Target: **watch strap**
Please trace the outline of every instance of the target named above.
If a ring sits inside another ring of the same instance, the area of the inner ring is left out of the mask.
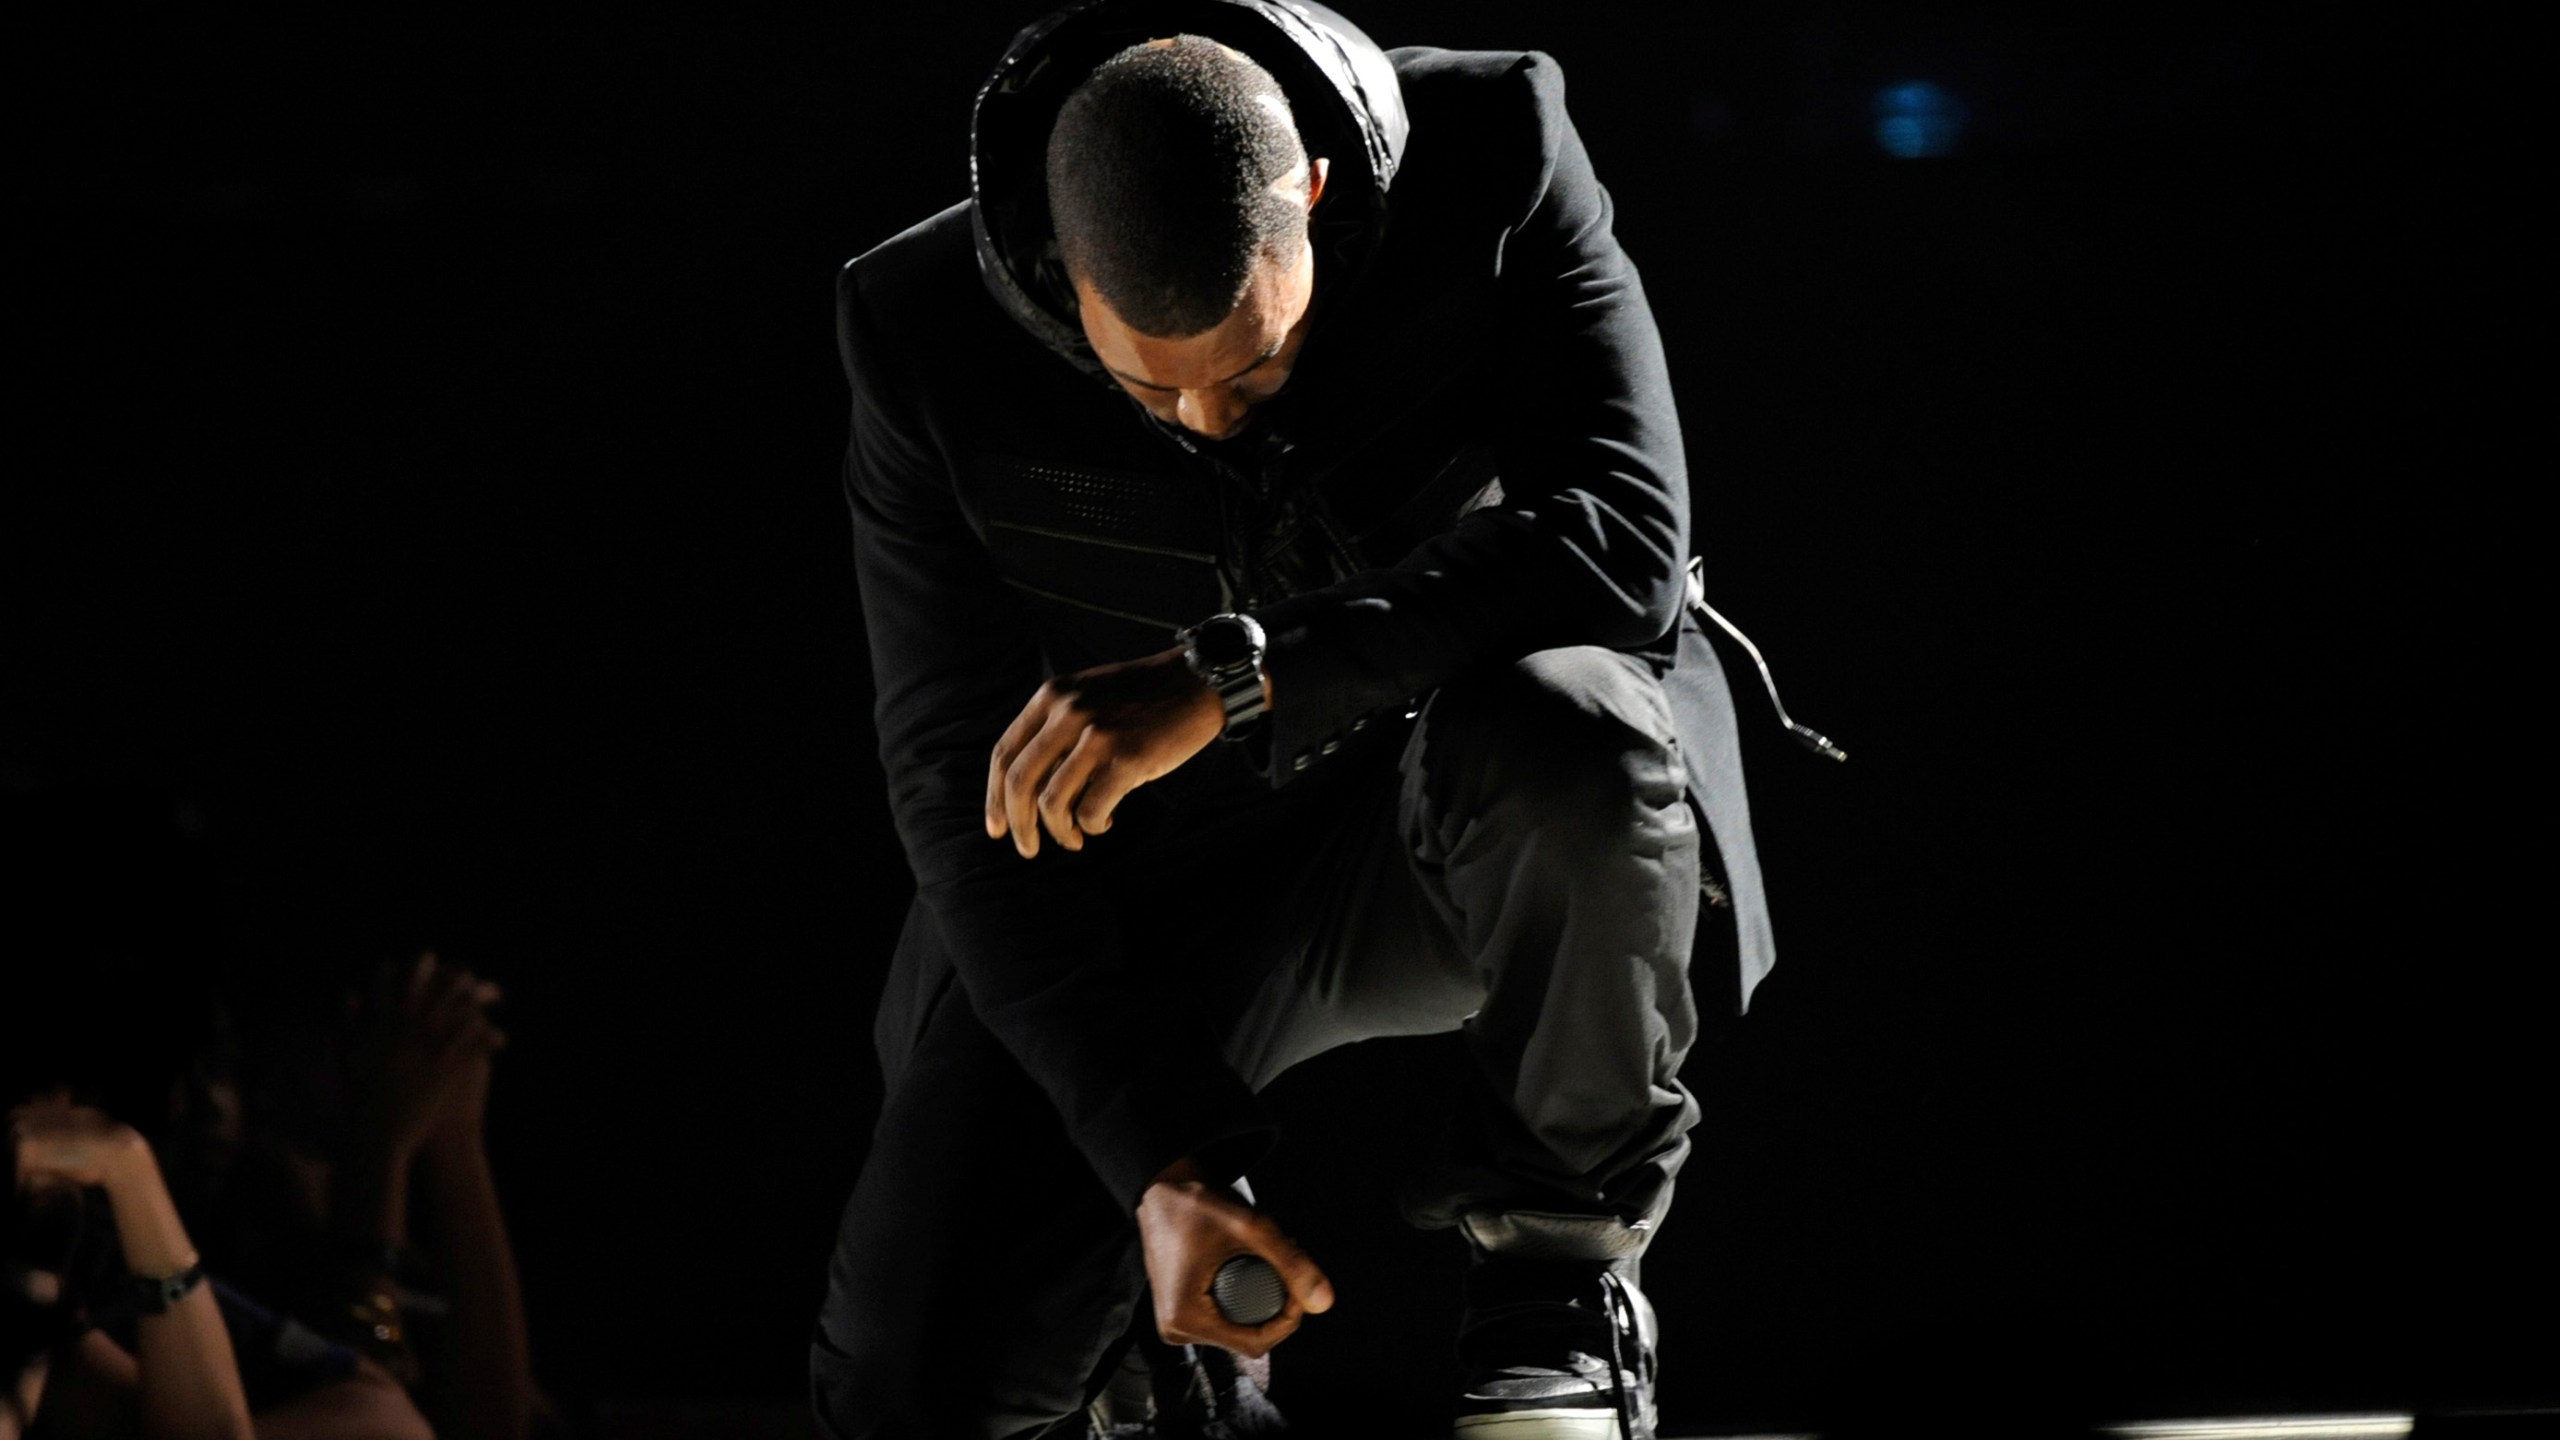
[[[1260,669],[1256,667],[1235,677],[1213,684],[1224,711],[1224,725],[1220,739],[1229,741],[1241,739],[1244,729],[1268,711]]]
[[[131,1276],[128,1281],[127,1299],[133,1313],[140,1315],[165,1314],[175,1307],[205,1280],[204,1268],[200,1260],[173,1274],[161,1276]]]

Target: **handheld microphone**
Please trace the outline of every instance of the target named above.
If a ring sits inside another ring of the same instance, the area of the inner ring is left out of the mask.
[[[1221,1314],[1232,1324],[1248,1327],[1260,1326],[1278,1316],[1285,1308],[1287,1288],[1276,1268],[1257,1254],[1238,1254],[1224,1262],[1214,1274],[1211,1290],[1212,1299]]]

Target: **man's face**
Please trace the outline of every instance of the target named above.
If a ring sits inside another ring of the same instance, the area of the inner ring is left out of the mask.
[[[1292,257],[1261,256],[1237,306],[1222,322],[1197,335],[1173,339],[1148,336],[1131,329],[1083,279],[1076,280],[1080,321],[1094,353],[1125,389],[1159,419],[1212,439],[1233,435],[1247,423],[1252,409],[1280,392],[1288,380],[1304,340],[1312,304],[1315,270],[1312,246],[1302,242]],[[1291,179],[1291,189],[1311,208],[1321,192],[1326,165],[1321,159]]]

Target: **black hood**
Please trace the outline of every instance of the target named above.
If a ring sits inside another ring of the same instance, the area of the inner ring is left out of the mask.
[[[1386,56],[1363,32],[1323,5],[1291,0],[1081,0],[1037,21],[1020,32],[978,93],[972,127],[972,221],[982,277],[1001,308],[1044,344],[1098,379],[1106,379],[1075,320],[1073,293],[1055,242],[1047,204],[1045,161],[1049,132],[1068,94],[1101,62],[1130,45],[1179,33],[1201,34],[1250,56],[1279,80],[1308,154],[1331,160],[1327,185],[1312,222],[1320,263],[1336,275],[1355,275],[1384,230],[1389,189],[1405,145],[1408,122],[1396,76]]]

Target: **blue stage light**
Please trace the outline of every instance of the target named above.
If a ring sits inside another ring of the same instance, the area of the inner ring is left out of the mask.
[[[1873,102],[1876,141],[1881,148],[1897,158],[1930,158],[1954,153],[1968,117],[1965,105],[1945,88],[1927,81],[1906,81],[1879,90]]]

